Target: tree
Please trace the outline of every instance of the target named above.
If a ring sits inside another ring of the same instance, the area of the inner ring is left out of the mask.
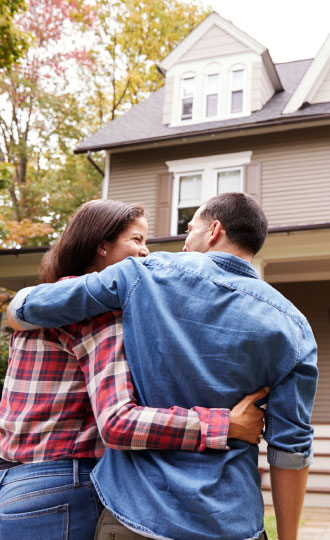
[[[93,113],[93,119],[88,118],[88,123],[96,129],[105,122],[110,121],[130,106],[138,103],[162,85],[165,81],[157,69],[157,64],[174,49],[176,45],[210,12],[201,8],[199,3],[192,1],[188,3],[182,0],[124,0],[96,0],[96,14],[92,39],[95,47],[89,52],[93,61],[91,65],[88,106]]]
[[[29,37],[27,53],[17,65],[0,72],[0,102],[5,104],[0,112],[0,212],[3,216],[2,229],[5,235],[2,247],[14,238],[10,231],[14,224],[23,232],[27,230],[26,219],[52,227],[60,232],[68,217],[82,202],[99,196],[101,178],[84,156],[73,156],[73,150],[78,142],[131,106],[139,102],[163,84],[163,78],[157,70],[156,63],[169,53],[206,14],[194,0],[189,4],[182,0],[90,0],[90,4],[81,0],[29,0],[25,16],[15,18],[17,27]],[[52,232],[45,235],[19,236],[25,246],[47,243],[53,238]],[[102,167],[103,157],[98,155],[96,159]]]
[[[27,45],[27,36],[14,24],[13,19],[15,15],[25,9],[25,0],[0,0],[0,69],[8,68],[20,58],[25,52]]]
[[[47,193],[44,189],[42,181],[48,165],[47,152],[57,156],[60,148],[77,140],[81,133],[77,129],[77,109],[74,97],[65,89],[68,85],[68,70],[74,62],[83,62],[86,56],[83,49],[77,49],[69,38],[76,27],[91,24],[90,10],[76,0],[30,0],[27,12],[16,20],[18,28],[30,36],[29,46],[25,57],[16,65],[4,70],[0,76],[0,91],[3,103],[0,120],[0,183],[3,205],[2,212],[5,217],[20,222],[25,219],[40,215],[40,210],[47,206]],[[62,47],[65,39],[66,47]]]

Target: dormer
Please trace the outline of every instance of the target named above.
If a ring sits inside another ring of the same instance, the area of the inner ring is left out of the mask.
[[[294,113],[300,109],[305,104],[311,104],[311,105],[330,102],[330,33],[315,58],[313,60],[290,99],[284,110],[284,114],[289,114]]]
[[[165,97],[163,115],[163,123],[172,126],[188,125],[247,116],[263,107],[275,92],[282,90],[281,83],[267,49],[215,12],[213,12],[196,27],[159,65],[159,69],[165,76]]]

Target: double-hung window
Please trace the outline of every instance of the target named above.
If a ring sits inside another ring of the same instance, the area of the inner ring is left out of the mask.
[[[207,67],[205,78],[205,114],[206,118],[215,117],[219,115],[220,105],[220,68],[218,64],[212,64]]]
[[[198,207],[204,202],[217,194],[235,191],[243,191],[244,182],[244,165],[250,163],[252,153],[248,151],[230,154],[226,154],[196,158],[186,159],[167,162],[169,172],[174,173],[171,226],[171,235],[185,234],[188,225]]]
[[[230,108],[232,114],[239,113],[243,112],[244,106],[244,91],[245,69],[233,69],[231,73],[231,110]]]
[[[185,74],[181,81],[181,120],[191,120],[193,117],[194,100],[195,88],[195,76],[193,73]]]

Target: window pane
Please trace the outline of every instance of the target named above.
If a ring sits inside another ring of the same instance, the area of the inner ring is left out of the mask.
[[[198,207],[199,206],[195,207],[191,207],[178,210],[178,225],[177,234],[183,234],[187,231],[188,225],[188,224],[192,219]]]
[[[207,75],[207,94],[214,94],[218,93],[218,83],[219,75],[217,74]]]
[[[216,95],[207,95],[206,100],[206,116],[209,117],[216,116],[218,113],[218,94],[214,94]]]
[[[218,172],[217,177],[217,193],[219,194],[229,192],[237,192],[241,191],[241,169],[225,171]]]
[[[193,95],[194,89],[194,82],[195,78],[193,77],[191,78],[183,79],[182,83],[183,87],[183,97],[190,97]]]
[[[243,87],[243,78],[244,70],[238,70],[232,72],[232,90],[241,90]]]
[[[193,201],[200,201],[201,195],[201,181],[202,177],[199,173],[199,175],[189,175],[180,177],[179,192],[179,204],[187,204],[187,206]]]
[[[243,108],[243,91],[241,90],[239,91],[233,91],[232,93],[231,106],[231,112],[233,113],[238,112],[242,112]]]
[[[193,98],[186,98],[182,100],[182,112],[181,119],[190,119],[192,118],[193,102]]]

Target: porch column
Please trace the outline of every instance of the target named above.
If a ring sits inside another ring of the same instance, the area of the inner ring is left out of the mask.
[[[252,264],[254,268],[258,274],[260,278],[264,280],[265,266],[266,268],[267,263],[268,262],[263,259],[254,259],[252,262]]]
[[[108,199],[108,195],[110,178],[110,164],[111,156],[110,151],[106,151],[105,170],[104,179],[103,177],[102,186],[102,192],[101,196],[103,200],[104,200]]]

